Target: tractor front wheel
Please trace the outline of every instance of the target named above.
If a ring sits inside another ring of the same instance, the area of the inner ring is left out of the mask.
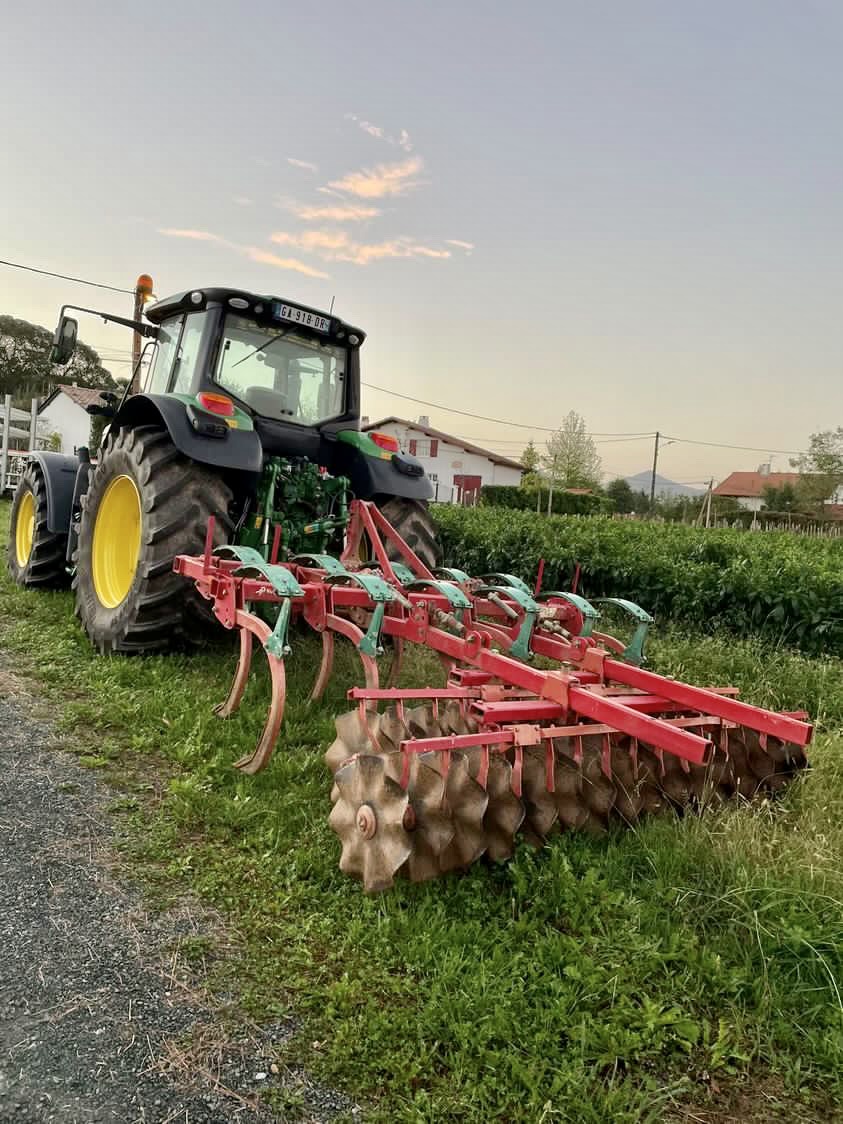
[[[8,568],[15,583],[26,588],[44,589],[67,586],[69,579],[66,563],[67,533],[51,533],[48,528],[48,506],[46,485],[41,467],[37,462],[30,462],[24,470],[19,481],[12,506],[8,552]]]
[[[166,431],[154,426],[121,429],[109,438],[82,502],[82,515],[75,561],[76,610],[91,641],[102,652],[136,653],[165,649],[190,639],[202,622],[201,608],[192,585],[173,572],[173,559],[178,553],[201,554],[210,515],[216,516],[216,544],[226,542],[231,528],[229,516],[230,488],[211,471],[179,454]]]
[[[436,532],[428,506],[426,502],[399,497],[392,497],[378,505],[386,518],[416,555],[431,569],[439,564],[441,553],[436,540]]]

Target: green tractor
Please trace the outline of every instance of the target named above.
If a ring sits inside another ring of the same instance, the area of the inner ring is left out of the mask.
[[[121,399],[106,391],[89,412],[106,416],[107,424],[96,464],[82,448],[77,456],[34,451],[19,482],[12,508],[8,567],[16,583],[27,588],[59,587],[73,581],[77,614],[93,644],[103,652],[157,651],[191,639],[207,614],[172,566],[175,554],[201,554],[212,515],[216,545],[229,542],[286,558],[340,548],[347,523],[349,498],[374,500],[407,543],[428,564],[436,563],[437,543],[427,504],[433,492],[420,461],[401,452],[394,436],[360,431],[360,350],[365,333],[334,316],[273,297],[224,288],[195,289],[158,301],[136,320],[64,305],[53,342],[52,361],[67,364],[76,345],[77,323],[66,310],[85,311],[131,328],[146,340],[144,386],[135,394],[131,383]]]

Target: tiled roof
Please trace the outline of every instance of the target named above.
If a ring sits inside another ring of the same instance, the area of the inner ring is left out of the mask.
[[[456,435],[446,433],[427,425],[394,416],[390,416],[381,419],[377,422],[364,424],[361,428],[365,431],[377,430],[388,424],[396,424],[406,427],[430,438],[434,438],[462,448],[466,452],[477,454],[486,458],[495,464],[524,471],[524,467],[517,461],[504,457],[499,454],[475,445]]]
[[[100,403],[100,396],[102,388],[89,388],[62,384],[55,388],[41,404],[39,412],[56,399],[59,394],[63,394],[70,398],[73,402],[84,409],[89,405],[95,403]]]
[[[794,485],[800,480],[800,474],[784,472],[763,474],[759,472],[733,472],[712,491],[715,496],[743,498],[760,498],[765,487],[780,488],[787,484]]]

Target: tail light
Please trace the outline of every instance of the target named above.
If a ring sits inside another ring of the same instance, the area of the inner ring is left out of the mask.
[[[235,409],[233,401],[228,397],[223,395],[206,392],[202,392],[197,395],[197,400],[202,407],[209,412],[224,417],[233,417],[235,413]]]
[[[380,447],[390,452],[399,452],[399,444],[398,440],[395,436],[381,432],[375,431],[369,433],[370,438]]]

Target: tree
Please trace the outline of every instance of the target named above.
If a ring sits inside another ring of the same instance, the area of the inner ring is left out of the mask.
[[[532,439],[531,439],[525,448],[520,460],[520,462],[524,468],[526,473],[535,473],[540,463],[540,457],[538,452]]]
[[[525,470],[521,480],[521,487],[531,490],[540,489],[542,481],[538,471],[540,466],[541,458],[531,438],[525,448],[520,460]]]
[[[801,478],[797,486],[797,494],[801,503],[808,507],[821,510],[825,501],[830,499],[843,482],[843,427],[838,426],[836,430],[822,431],[811,435],[809,452],[791,460],[791,466],[798,469]]]
[[[633,491],[628,481],[623,478],[616,478],[607,485],[605,491],[609,498],[613,501],[616,512],[623,514],[635,512],[635,499]]]
[[[762,501],[767,510],[775,512],[792,512],[799,509],[799,496],[797,488],[788,482],[779,487],[768,485],[762,489]]]
[[[91,387],[114,388],[114,381],[109,371],[104,368],[96,351],[80,342],[70,362],[64,367],[52,365],[48,358],[53,334],[45,328],[7,315],[0,315],[0,394],[10,393],[22,403],[35,396],[44,397],[55,384],[63,383]]]
[[[560,428],[551,435],[546,444],[546,454],[541,458],[546,474],[552,486],[556,488],[586,488],[594,490],[599,489],[601,474],[601,461],[593,441],[586,431],[584,418],[572,410],[564,419]]]
[[[93,415],[91,421],[90,432],[88,446],[90,456],[95,457],[99,452],[102,441],[103,432],[110,419],[103,415]]]

